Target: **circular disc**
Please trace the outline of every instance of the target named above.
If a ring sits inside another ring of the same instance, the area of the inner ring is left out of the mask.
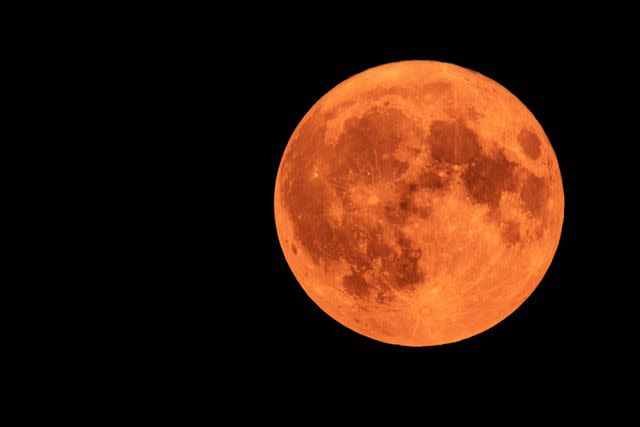
[[[289,266],[306,293],[331,317],[358,333],[383,342],[411,346],[436,345],[458,341],[487,330],[513,312],[536,288],[551,263],[560,238],[565,198],[556,156],[540,124],[518,99],[498,83],[478,73],[451,64],[429,61],[409,61],[381,65],[349,78],[322,97],[305,116],[292,134],[281,161],[275,187],[275,217],[279,240]]]

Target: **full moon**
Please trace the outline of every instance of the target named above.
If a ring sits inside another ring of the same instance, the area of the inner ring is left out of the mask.
[[[564,195],[558,162],[546,134],[531,112],[512,94],[496,82],[476,72],[452,64],[430,61],[405,61],[371,68],[346,80],[323,96],[306,114],[293,133],[284,152],[276,179],[274,202],[277,233],[286,261],[303,289],[324,312],[353,331],[382,342],[407,346],[431,346],[459,341],[487,330],[513,313],[537,287],[551,263],[561,235],[564,207]]]

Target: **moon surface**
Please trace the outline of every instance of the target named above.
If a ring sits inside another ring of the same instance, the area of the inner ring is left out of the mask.
[[[306,114],[293,133],[283,155],[276,180],[274,204],[278,237],[288,264],[303,289],[324,312],[353,331],[382,342],[408,346],[432,346],[459,341],[485,331],[513,313],[540,283],[552,260],[561,236],[565,198],[557,160],[546,134],[531,112],[512,94],[496,82],[476,72],[452,64],[430,61],[406,61],[377,66],[347,79],[322,97]]]

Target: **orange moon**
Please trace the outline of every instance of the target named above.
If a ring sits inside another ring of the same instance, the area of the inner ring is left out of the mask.
[[[277,233],[286,260],[302,288],[324,312],[353,331],[382,342],[408,346],[431,346],[459,341],[489,329],[514,312],[540,283],[552,260],[561,236],[564,207],[564,195],[558,162],[546,134],[531,112],[512,94],[496,82],[476,72],[452,64],[430,61],[406,61],[377,66],[347,79],[322,97],[306,114],[293,133],[284,152],[277,175],[274,202]]]

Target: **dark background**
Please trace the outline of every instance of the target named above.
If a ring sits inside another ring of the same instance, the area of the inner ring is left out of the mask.
[[[314,405],[312,414],[331,412],[344,393],[348,405],[364,391],[380,395],[383,410],[393,395],[412,394],[426,418],[441,409],[428,398],[436,394],[453,403],[456,413],[466,409],[460,398],[487,397],[501,404],[489,391],[499,379],[513,380],[518,386],[504,389],[516,399],[535,381],[545,386],[523,417],[536,410],[551,391],[563,395],[567,385],[600,395],[627,389],[593,386],[600,379],[629,381],[632,369],[627,365],[635,339],[637,193],[637,109],[636,42],[624,17],[636,15],[620,10],[605,14],[600,4],[586,14],[584,4],[562,16],[553,8],[531,17],[531,5],[497,11],[491,22],[461,4],[449,14],[385,5],[376,21],[316,2],[307,8],[241,5],[242,11],[177,9],[174,5],[156,5],[139,11],[117,10],[99,27],[91,14],[68,15],[80,28],[47,16],[56,31],[34,35],[36,49],[17,47],[37,60],[26,83],[7,82],[18,89],[46,87],[44,92],[22,100],[46,112],[49,122],[28,115],[26,128],[43,128],[45,135],[18,143],[43,155],[54,171],[38,178],[39,185],[52,187],[53,200],[34,207],[33,227],[43,224],[59,233],[45,244],[25,236],[24,243],[46,253],[53,268],[33,258],[25,272],[43,270],[46,278],[20,287],[41,297],[48,311],[37,317],[20,307],[8,328],[39,348],[12,346],[30,355],[28,367],[15,369],[23,386],[41,393],[41,384],[27,379],[28,372],[54,374],[44,399],[59,396],[82,407],[62,390],[70,386],[87,400],[104,402],[106,414],[122,404],[137,408],[147,399],[154,407],[143,415],[166,413],[180,399],[217,417],[217,407],[231,402],[240,406],[233,416],[265,414],[254,409],[262,401],[280,414],[296,408],[280,396],[282,388]],[[351,75],[381,64],[408,59],[446,61],[478,71],[506,87],[528,107],[542,125],[557,155],[565,191],[564,229],[557,253],[542,283],[515,313],[490,330],[461,342],[436,347],[410,348],[381,343],[354,333],[323,313],[298,285],[279,247],[273,215],[274,186],[280,158],[296,125],[319,98]],[[13,326],[31,318],[48,340]],[[479,375],[486,377],[473,388],[461,387],[456,380]],[[405,400],[391,409],[400,413],[412,403]],[[73,205],[57,195],[70,188]],[[366,413],[377,415],[379,409],[367,401]],[[312,389],[323,398],[311,400],[307,393]],[[78,145],[65,144],[70,131]],[[63,249],[68,243],[76,248],[71,256]],[[71,229],[77,229],[80,239],[69,238]],[[68,166],[48,153],[67,158]],[[103,387],[106,399],[92,392]],[[40,200],[30,189],[24,197]],[[53,179],[67,174],[69,183]],[[69,382],[73,372],[82,380]]]
[[[554,378],[570,378],[573,382],[611,376],[624,344],[618,337],[616,302],[622,283],[611,263],[617,251],[608,225],[622,220],[611,207],[615,205],[619,186],[610,184],[616,178],[619,153],[603,147],[619,138],[610,125],[617,105],[611,98],[625,78],[610,69],[615,43],[587,30],[542,38],[525,28],[494,37],[468,37],[458,41],[450,37],[414,36],[398,40],[362,37],[299,41],[295,35],[269,36],[250,42],[230,64],[229,75],[242,85],[234,85],[234,116],[226,118],[234,130],[228,138],[237,159],[223,169],[234,171],[227,177],[232,186],[230,216],[240,231],[231,233],[234,247],[225,253],[232,272],[229,283],[239,303],[220,302],[233,331],[225,352],[253,376],[279,379],[335,378],[334,373],[373,373],[380,378],[433,378],[444,375],[469,375],[479,372],[506,377],[535,379],[553,372]],[[328,317],[305,293],[291,273],[278,243],[273,214],[273,193],[279,162],[291,134],[308,109],[323,95],[346,78],[371,67],[389,62],[412,59],[439,60],[470,68],[492,78],[517,96],[540,121],[558,157],[565,193],[565,214],[561,240],[553,261],[540,285],[515,313],[488,331],[460,342],[435,347],[411,348],[384,344],[355,333]]]

